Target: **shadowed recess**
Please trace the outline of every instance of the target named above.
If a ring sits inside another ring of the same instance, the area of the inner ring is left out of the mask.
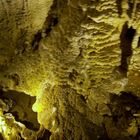
[[[116,2],[118,10],[119,18],[122,14],[122,7],[121,6],[122,0],[116,0]]]
[[[8,107],[9,105],[9,110],[4,112],[6,113],[10,113],[15,117],[16,121],[23,123],[27,128],[34,130],[38,130],[40,125],[39,124],[37,120],[37,113],[33,112],[32,109],[32,105],[33,105],[35,101],[35,97],[32,97],[24,93],[19,92],[15,91],[10,91],[12,90],[6,92],[2,91],[1,90],[0,97],[1,99],[7,102]]]
[[[132,43],[136,30],[131,27],[129,29],[128,26],[127,21],[123,26],[123,28],[120,36],[121,44],[120,42],[121,56],[121,62],[120,69],[122,73],[126,76],[127,76],[128,67],[131,55],[132,55]]]

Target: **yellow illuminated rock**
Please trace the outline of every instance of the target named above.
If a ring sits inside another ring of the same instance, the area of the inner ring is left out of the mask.
[[[140,122],[139,114],[140,110],[140,85],[139,83],[140,77],[140,1],[138,0],[46,0],[25,0],[21,1],[15,0],[0,0],[0,88],[1,92],[0,97],[0,108],[1,112],[0,119],[3,118],[0,122],[0,132],[4,139],[12,140],[18,137],[17,139],[33,140],[38,138],[45,140],[105,140],[109,139],[114,140],[136,140],[140,139]],[[10,113],[12,122],[6,122],[7,118],[6,113]],[[5,130],[11,131],[9,137]]]

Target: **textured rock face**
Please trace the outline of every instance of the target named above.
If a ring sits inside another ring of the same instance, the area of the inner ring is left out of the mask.
[[[32,108],[38,114],[37,120],[43,127],[51,132],[50,137],[51,140],[61,140],[66,139],[73,140],[89,140],[110,139],[114,140],[135,139],[139,139],[139,130],[140,126],[139,113],[140,109],[139,100],[140,95],[139,82],[140,77],[139,68],[140,27],[139,23],[140,13],[139,9],[140,5],[140,1],[122,0],[57,0],[53,2],[48,0],[28,1],[19,2],[13,1],[1,1],[2,11],[0,23],[1,32],[0,37],[0,48],[4,51],[0,51],[0,83],[2,90],[14,90],[26,93],[32,96],[36,96],[36,101]],[[41,128],[35,132],[36,139],[38,133],[42,132]],[[13,5],[18,7],[14,10]],[[6,19],[3,15],[7,15]],[[12,48],[9,50],[9,45]],[[51,8],[48,7],[52,4]]]
[[[34,69],[32,65],[36,66],[39,60],[36,60],[33,62],[34,53],[32,58],[31,53],[32,46],[35,44],[35,39],[38,33],[42,28],[47,16],[49,10],[51,5],[52,5],[52,0],[2,0],[0,3],[0,59],[1,57],[0,62],[1,72],[0,76],[2,81],[6,82],[7,86],[5,87],[10,87],[12,90],[16,84],[17,85],[22,88],[20,90],[24,91],[24,84],[26,86],[25,91],[28,85],[28,89],[29,88],[31,83],[26,85],[24,83],[24,81],[29,81],[28,77],[29,78],[33,72],[32,68],[33,69]],[[25,74],[27,70],[27,68],[29,73],[27,75]],[[38,58],[38,56],[34,56]],[[7,78],[9,79],[7,82]],[[28,92],[30,92],[29,89]],[[4,71],[5,73],[2,72]],[[35,77],[36,73],[34,76]],[[6,81],[5,80],[6,77]]]

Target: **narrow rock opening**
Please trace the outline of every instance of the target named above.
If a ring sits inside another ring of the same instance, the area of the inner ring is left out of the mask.
[[[58,0],[54,0],[52,7],[51,5],[51,10],[50,10],[47,18],[46,19],[44,26],[43,31],[45,35],[46,38],[50,33],[52,31],[53,27],[57,25],[59,21],[59,17],[57,8],[59,4],[59,1]]]
[[[45,130],[42,137],[37,139],[38,140],[49,140],[51,133],[47,130]]]
[[[140,38],[139,36],[137,47],[140,48]]]
[[[32,106],[36,100],[35,97],[32,97],[24,93],[15,91],[14,90],[4,91],[0,89],[0,111],[2,111],[2,113],[0,117],[5,117],[6,121],[8,122],[5,122],[9,125],[6,129],[10,126],[14,127],[13,128],[17,127],[18,136],[16,137],[20,137],[20,140],[24,140],[27,135],[31,135],[27,137],[36,138],[39,140],[49,140],[51,133],[38,123],[37,117],[37,113],[33,112],[32,110]],[[1,140],[6,137],[5,136],[6,134],[2,135],[0,131],[0,140]],[[11,131],[9,135],[13,135]],[[3,129],[3,126],[1,126],[0,125],[1,129]],[[9,118],[8,120],[6,117],[7,115]],[[26,130],[22,130],[25,129],[26,127]],[[16,135],[16,134],[17,133],[13,134]],[[22,126],[24,125],[25,127]],[[15,123],[14,121],[15,119]]]
[[[38,47],[39,43],[42,38],[42,34],[41,31],[38,31],[34,36],[34,38],[31,44],[33,48],[34,51],[38,49]]]
[[[43,26],[45,26],[35,34],[33,40],[31,44],[33,49],[33,51],[34,51],[38,50],[39,46],[39,44],[40,40],[44,37],[47,37],[51,31],[52,31],[53,27],[57,25],[59,21],[58,20],[58,14],[56,10],[58,3],[58,1],[56,0],[54,0],[53,5],[52,3],[51,9],[47,17],[46,16],[46,21],[45,21]]]
[[[24,93],[19,92],[15,91],[6,91],[6,92],[1,90],[0,93],[0,100],[4,102],[7,105],[3,108],[2,108],[4,113],[10,113],[14,116],[16,121],[19,122],[20,122],[25,125],[28,129],[34,130],[38,130],[40,126],[37,120],[37,113],[33,112],[32,109],[32,105],[33,105],[35,101],[35,97],[32,97]],[[0,101],[0,107],[3,107],[2,103]]]
[[[50,18],[50,23],[49,21],[48,26],[45,30],[46,37],[49,33],[50,33],[53,27],[58,24],[58,19],[54,14],[54,17],[50,16],[47,18]]]
[[[136,30],[131,27],[129,29],[127,22],[126,22],[123,27],[122,30],[120,37],[121,43],[120,42],[121,56],[121,64],[119,68],[120,68],[120,71],[125,75],[123,76],[127,76],[128,66],[129,66],[130,58],[132,55],[132,43]]]

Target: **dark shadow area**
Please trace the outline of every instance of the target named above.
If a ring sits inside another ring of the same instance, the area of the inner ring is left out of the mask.
[[[41,31],[38,31],[34,36],[33,40],[31,44],[33,48],[34,52],[36,50],[38,50],[40,40],[42,39],[42,35]]]
[[[4,140],[4,139],[1,133],[0,134],[0,140]]]
[[[38,140],[49,140],[51,134],[52,133],[47,130],[45,130],[42,137],[37,139]]]
[[[6,113],[10,113],[14,116],[16,121],[23,123],[26,127],[32,130],[36,130],[36,131],[38,130],[40,126],[37,120],[37,113],[33,112],[32,109],[32,105],[33,105],[35,101],[35,97],[32,97],[24,93],[19,92],[15,91],[9,91],[5,92],[1,90],[0,93],[0,99],[2,99],[6,104],[8,108],[8,109],[3,112]]]
[[[34,36],[32,43],[31,43],[33,51],[34,51],[38,50],[39,46],[39,43],[43,37],[47,37],[49,35],[55,25],[56,26],[58,23],[58,16],[57,16],[58,14],[56,10],[58,5],[58,1],[56,0],[54,0],[53,5],[52,3],[51,9],[48,15],[44,24],[44,29],[41,29],[43,30],[37,32]],[[45,36],[41,35],[44,34],[45,34]]]
[[[87,122],[86,129],[86,134],[88,135],[88,139],[91,140],[110,140],[107,134],[106,129],[102,126],[97,126],[93,124],[91,123],[93,122]]]
[[[37,140],[49,140],[50,136],[51,136],[51,132],[47,130],[44,129],[40,131],[40,125],[37,120],[37,113],[36,113],[32,111],[32,105],[33,105],[35,101],[35,97],[32,97],[26,94],[21,92],[14,91],[8,90],[10,91],[4,91],[0,89],[0,108],[2,108],[4,114],[11,113],[14,117],[16,121],[21,123],[24,124],[28,129],[41,133],[38,136]],[[2,103],[5,103],[7,105],[8,109],[3,109]],[[21,133],[19,133],[20,139],[20,140],[24,140],[24,138],[22,138]],[[0,132],[0,140],[4,140],[2,135]],[[28,137],[29,139],[31,138],[29,137]],[[1,102],[2,101],[4,102]]]
[[[120,37],[121,43],[120,42],[121,56],[121,64],[119,68],[120,68],[120,71],[125,75],[123,76],[127,76],[128,67],[130,59],[130,58],[132,55],[132,43],[136,30],[131,27],[129,29],[128,26],[127,22],[126,22],[123,27]]]
[[[140,38],[139,36],[137,47],[140,48]]]
[[[119,17],[121,17],[122,13],[122,7],[121,6],[122,0],[116,0],[116,2],[118,10]]]
[[[59,1],[58,0],[54,0],[53,5],[52,4],[51,9],[47,18],[46,17],[45,26],[44,28],[46,36],[48,36],[52,30],[54,26],[56,26],[58,23],[59,22],[57,9],[58,7],[58,3]]]
[[[110,101],[111,101],[109,105],[108,105],[111,111],[112,116],[109,119],[109,117],[107,118],[111,121],[110,128],[110,132],[113,129],[117,131],[117,133],[120,133],[120,137],[118,134],[117,137],[117,138],[122,140],[122,138],[126,135],[122,135],[123,133],[125,134],[127,132],[129,134],[126,138],[126,139],[131,140],[139,140],[140,138],[140,126],[138,122],[137,124],[137,121],[140,121],[139,117],[136,116],[139,115],[140,109],[140,98],[139,98],[131,93],[132,92],[127,93],[122,91],[120,96],[112,94],[110,96]],[[138,131],[139,132],[135,131],[138,127]],[[131,131],[126,132],[130,129]],[[136,123],[133,122],[135,122],[136,120]]]
[[[48,26],[45,31],[46,35],[47,37],[51,31],[52,30],[54,26],[58,24],[58,18],[54,16],[53,18],[50,14],[50,16],[48,18],[50,22],[49,21]]]
[[[134,115],[132,114],[138,112],[136,111],[140,109],[140,98],[139,98],[131,93],[132,92],[126,93],[128,92],[121,92],[121,95],[120,96],[113,94],[110,95],[111,104],[112,104],[111,108],[114,107],[119,110],[126,110],[126,106],[127,107],[131,108],[128,110],[132,111],[133,109],[133,112],[131,112],[127,111],[131,114],[129,115]],[[119,112],[118,114],[116,110],[116,115],[119,115]]]

